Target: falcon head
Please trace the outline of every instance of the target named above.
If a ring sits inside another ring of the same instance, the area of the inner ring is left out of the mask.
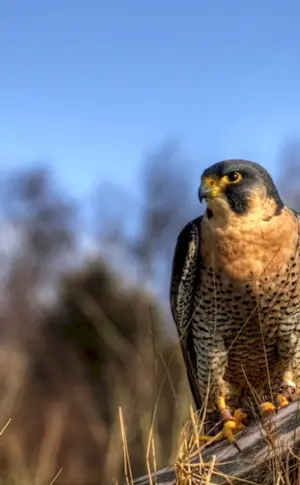
[[[198,194],[201,203],[206,198],[208,209],[208,216],[212,217],[215,210],[230,211],[238,215],[246,215],[252,210],[261,210],[266,211],[267,204],[269,212],[268,217],[276,214],[280,214],[284,206],[276,187],[270,175],[263,167],[256,163],[245,160],[237,160],[233,159],[219,162],[206,169],[203,173],[201,179],[201,183]]]

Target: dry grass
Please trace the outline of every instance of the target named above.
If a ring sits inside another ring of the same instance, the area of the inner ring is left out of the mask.
[[[219,463],[217,456],[212,455],[208,461],[204,457],[204,451],[207,451],[207,444],[199,441],[199,436],[202,432],[203,426],[203,418],[199,420],[199,413],[193,413],[191,410],[191,417],[182,429],[180,444],[177,457],[172,465],[175,471],[176,479],[176,485],[214,485],[217,476],[222,479],[222,483],[248,485],[299,485],[300,481],[300,457],[290,448],[282,449],[280,440],[277,436],[276,445],[274,438],[274,429],[272,429],[273,418],[270,416],[266,422],[260,420],[263,428],[266,434],[266,438],[269,442],[269,451],[264,460],[264,472],[260,473],[261,479],[239,478],[229,474],[221,473],[220,466],[234,464],[233,460]],[[123,418],[121,421],[124,456],[126,456],[126,465],[125,469],[126,479],[126,485],[135,485],[133,480],[130,466],[130,456],[127,443],[124,423]],[[155,459],[155,448],[151,457],[147,456],[148,479],[147,483],[153,485],[163,483],[155,478],[156,467],[153,466]],[[238,457],[236,463],[241,462]],[[175,479],[171,482],[175,484]],[[146,479],[143,483],[146,484]],[[151,435],[150,431],[149,440]]]
[[[300,456],[293,451],[292,447],[286,449],[281,442],[280,436],[276,436],[276,430],[272,415],[262,418],[258,411],[265,399],[250,383],[245,375],[251,394],[251,398],[248,403],[253,415],[252,423],[259,422],[269,445],[269,450],[265,458],[264,472],[260,481],[237,477],[222,473],[218,468],[219,463],[216,456],[212,456],[207,462],[202,455],[209,445],[198,438],[203,434],[204,424],[206,417],[206,399],[204,403],[204,408],[196,414],[190,406],[190,417],[182,429],[179,445],[173,465],[176,475],[176,485],[214,485],[214,477],[221,477],[227,484],[236,483],[252,485],[300,485]],[[156,471],[156,452],[152,435],[154,424],[152,421],[149,433],[147,454],[146,459],[149,485],[156,483],[153,475]],[[131,471],[129,453],[126,437],[124,421],[121,421],[124,454],[126,466],[125,471],[127,485],[134,484]],[[270,373],[267,366],[268,381],[267,386],[272,395],[272,385],[270,379]],[[168,363],[165,367],[165,375],[167,375]],[[159,407],[157,401],[155,408]],[[207,394],[211,391],[207,389]],[[264,349],[265,344],[263,340]]]
[[[167,362],[156,354],[156,358],[165,363],[157,385],[154,405],[149,391],[144,395],[143,381],[145,373],[141,375],[134,393],[129,381],[123,377],[118,380],[118,385],[111,393],[109,403],[116,412],[113,421],[108,425],[98,413],[97,404],[79,363],[72,354],[66,356],[76,378],[76,383],[64,384],[64,390],[54,398],[55,388],[46,399],[33,384],[29,357],[22,351],[5,346],[2,350],[6,364],[6,391],[1,402],[3,421],[0,425],[3,431],[0,435],[1,477],[0,485],[39,485],[56,483],[62,485],[123,483],[132,484],[134,477],[148,473],[150,485],[156,483],[149,477],[159,468],[174,461],[177,474],[177,484],[199,484],[212,485],[211,477],[218,467],[217,458],[206,462],[202,458],[205,445],[199,442],[199,436],[202,432],[203,420],[191,410],[187,397],[184,370],[180,376],[180,385],[173,390],[169,382],[175,378],[171,371],[172,352]],[[284,460],[279,457],[270,463],[270,477],[265,485],[299,485],[299,477],[290,479],[292,468],[297,469],[299,459],[290,452]],[[166,411],[164,399],[172,399],[177,403],[181,400],[185,407],[180,415],[177,407],[174,415],[176,419],[169,421]],[[162,390],[168,381],[170,395]],[[188,408],[191,417],[183,427]],[[169,450],[163,454],[165,443],[169,444]],[[166,425],[162,432],[160,426],[165,419]],[[136,417],[145,417],[138,422]],[[228,484],[232,478],[228,476]],[[243,481],[250,485],[251,481]],[[111,373],[115,374],[113,367]]]
[[[150,436],[146,433],[147,427],[150,423],[152,406],[150,402],[144,416],[145,423],[138,423],[135,418],[140,408],[132,416],[136,396],[130,396],[126,383],[113,391],[109,401],[111,406],[116,410],[118,404],[124,402],[124,407],[109,425],[99,414],[95,400],[89,388],[77,373],[77,385],[71,385],[56,399],[30,395],[32,391],[36,393],[29,379],[24,385],[25,393],[19,395],[7,411],[12,417],[0,424],[4,431],[0,433],[0,455],[1,459],[0,484],[15,485],[39,485],[57,483],[61,485],[122,483],[124,463],[128,464],[125,474],[126,480],[132,482],[133,473],[130,468],[129,449],[133,449],[133,469],[135,475],[154,470],[168,458],[155,455],[155,441],[160,442],[163,449],[164,441],[156,422],[152,424]],[[126,444],[125,433],[125,420],[123,412],[128,420],[127,430],[129,444],[126,448],[126,454],[122,452],[122,439]],[[176,435],[177,429],[171,427],[167,442]]]
[[[198,484],[213,485],[212,475],[217,473],[218,462],[216,457],[204,462],[203,453],[207,445],[199,442],[199,436],[202,432],[205,408],[201,414],[192,412],[185,375],[178,345],[172,346],[166,354],[154,335],[151,312],[147,311],[148,302],[143,298],[136,308],[138,323],[147,321],[148,337],[140,336],[135,344],[135,353],[131,352],[134,361],[123,361],[118,365],[110,359],[101,370],[101,383],[105,382],[110,390],[106,404],[97,398],[78,357],[70,348],[54,340],[55,350],[51,341],[40,341],[32,355],[25,346],[4,344],[0,350],[1,372],[1,411],[0,456],[1,462],[0,485],[84,485],[133,483],[133,478],[148,473],[150,485],[155,483],[151,476],[156,470],[173,462],[177,472],[177,483],[189,485]],[[299,459],[291,450],[283,460],[278,453],[269,464],[269,478],[263,482],[267,485],[300,485]],[[92,314],[90,306],[84,305],[90,320],[100,321],[102,309],[93,303]],[[124,354],[128,355],[128,343],[120,333],[117,342],[119,350],[122,345]],[[253,403],[258,405],[262,400],[252,388]],[[38,362],[42,376],[36,377],[35,368]],[[110,417],[104,417],[108,405]],[[230,484],[234,477],[227,476],[227,480]],[[239,483],[252,484],[251,479]]]
[[[161,467],[175,456],[181,427],[188,414],[189,396],[180,350],[167,336],[160,312],[147,294],[135,289],[121,288],[111,280],[107,290],[101,288],[99,297],[91,292],[86,286],[98,278],[95,286],[100,288],[106,276],[102,270],[96,276],[89,270],[82,275],[74,274],[62,293],[60,306],[50,317],[35,313],[30,300],[26,298],[27,287],[16,285],[14,298],[12,290],[3,316],[2,327],[9,329],[8,337],[2,340],[0,351],[0,430],[11,420],[0,436],[0,485],[87,485],[124,483],[124,463],[130,463],[132,471],[127,469],[128,480]],[[122,445],[126,426],[128,454],[123,454]],[[72,325],[70,332],[67,325],[71,320]],[[23,304],[18,306],[19,294]]]
[[[101,372],[97,378],[101,380],[101,391],[106,390],[105,401],[97,396],[81,362],[69,346],[57,341],[39,340],[33,352],[24,345],[3,344],[0,350],[1,372],[1,397],[0,406],[2,419],[0,423],[0,485],[84,485],[133,483],[133,478],[148,473],[150,485],[155,483],[151,476],[156,470],[173,462],[176,469],[178,484],[198,484],[213,485],[212,476],[217,473],[218,462],[216,457],[206,462],[202,458],[206,446],[199,442],[199,436],[202,432],[205,408],[200,416],[191,409],[185,374],[178,345],[171,345],[167,353],[156,337],[148,300],[144,296],[135,309],[138,326],[147,322],[147,333],[140,335],[134,344],[134,351],[128,352],[128,342],[119,332],[117,342],[108,342],[110,355],[114,355],[111,345],[118,345],[117,357],[131,355],[132,360],[122,360],[119,364],[112,358],[101,366]],[[267,485],[300,485],[299,458],[290,450],[287,457],[281,458],[279,453],[269,462],[269,479],[263,482]],[[93,302],[93,306],[84,305],[90,321],[100,322],[103,317],[103,309]],[[260,404],[260,398],[252,388],[253,403]],[[233,477],[227,476],[228,484]],[[250,485],[254,482],[243,480]],[[81,296],[80,303],[86,300]],[[111,321],[106,318],[106,325]]]
[[[61,306],[48,322],[34,315],[27,326],[26,320],[33,310],[25,312],[24,288],[17,292],[22,295],[22,305],[18,305],[18,298],[12,299],[13,312],[8,307],[6,327],[16,326],[12,336],[2,343],[0,350],[0,430],[12,419],[0,437],[0,485],[48,485],[52,483],[59,485],[100,485],[132,483],[134,477],[152,473],[170,463],[175,463],[179,483],[213,485],[212,477],[218,466],[217,458],[205,463],[203,459],[204,446],[199,441],[205,414],[205,405],[200,417],[192,412],[186,376],[178,343],[172,342],[164,331],[165,323],[149,296],[143,292],[122,287],[110,278],[108,288],[103,287],[104,274],[89,270],[84,275],[73,274],[61,299]],[[291,475],[291,467],[298,468],[298,459],[290,452],[288,458],[281,459],[279,455],[270,464],[269,485],[299,485],[298,479]],[[58,321],[58,328],[64,328],[71,321],[71,332],[57,335],[49,329]],[[253,404],[260,404],[260,397],[252,388]],[[48,325],[47,332],[40,332],[41,322]],[[21,326],[30,329],[30,335],[19,331]],[[100,289],[98,293],[93,290],[93,285]],[[73,326],[78,333],[73,335]]]

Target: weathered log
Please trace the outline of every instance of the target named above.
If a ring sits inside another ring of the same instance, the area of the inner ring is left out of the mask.
[[[271,418],[272,426],[272,431],[268,431],[266,424],[259,421],[248,427],[237,435],[238,442],[241,452],[234,446],[225,441],[210,445],[201,452],[201,461],[199,456],[192,458],[190,467],[184,466],[183,476],[188,468],[190,468],[192,481],[176,480],[178,473],[178,465],[163,469],[152,475],[139,478],[134,481],[134,485],[174,485],[178,483],[211,483],[221,485],[231,483],[242,483],[245,479],[261,485],[269,477],[269,483],[275,483],[272,478],[273,473],[284,475],[287,469],[286,464],[290,458],[294,457],[291,461],[295,460],[300,448],[300,401],[296,401],[281,410]],[[210,482],[204,480],[210,472]],[[277,483],[286,483],[283,479]],[[290,462],[290,471],[292,466]]]

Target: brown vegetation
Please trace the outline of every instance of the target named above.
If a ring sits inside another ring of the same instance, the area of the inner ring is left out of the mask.
[[[75,204],[46,169],[35,168],[27,172],[10,174],[0,183],[3,196],[0,299],[1,303],[0,387],[1,397],[0,429],[6,427],[0,437],[0,484],[14,485],[33,484],[83,485],[121,483],[124,479],[124,440],[126,435],[132,475],[139,476],[174,461],[178,453],[182,428],[189,416],[191,401],[179,346],[169,314],[167,303],[170,266],[176,236],[181,227],[199,212],[196,195],[201,166],[197,171],[197,178],[192,185],[185,177],[187,165],[179,158],[177,147],[170,143],[145,161],[140,190],[143,199],[137,212],[137,204],[114,187],[104,194],[102,187],[92,198],[92,217],[86,222],[87,200]],[[82,235],[97,247],[89,258],[82,255]]]

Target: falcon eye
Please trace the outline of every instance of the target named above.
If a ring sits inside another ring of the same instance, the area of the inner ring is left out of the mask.
[[[238,172],[230,172],[224,176],[224,181],[227,183],[237,183],[242,179],[242,175]]]

